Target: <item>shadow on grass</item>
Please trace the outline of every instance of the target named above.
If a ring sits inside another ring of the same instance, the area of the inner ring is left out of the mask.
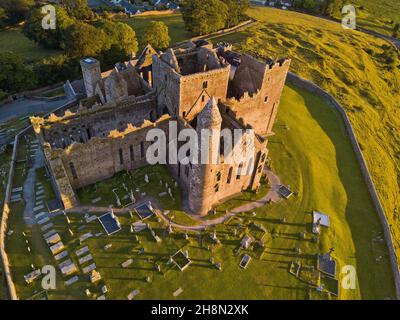
[[[312,95],[306,91],[290,84],[289,87],[296,90],[303,97],[308,110],[314,119],[328,136],[336,151],[336,160],[339,177],[347,195],[347,203],[345,211],[345,216],[350,228],[355,248],[357,263],[360,267],[357,270],[358,281],[362,298],[375,299],[380,299],[384,298],[381,292],[390,293],[394,297],[394,281],[391,267],[389,263],[380,267],[376,264],[371,246],[372,241],[371,230],[382,230],[378,215],[375,209],[367,187],[364,181],[359,163],[357,159],[346,131],[344,123],[338,112],[329,106],[320,98]],[[371,274],[380,275],[377,277],[371,278]],[[339,239],[343,242],[347,239]]]

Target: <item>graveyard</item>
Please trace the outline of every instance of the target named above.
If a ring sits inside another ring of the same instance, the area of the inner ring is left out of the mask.
[[[132,172],[123,172],[111,178],[76,191],[82,206],[67,212],[49,210],[55,195],[45,168],[34,161],[39,155],[36,138],[32,134],[20,140],[16,174],[14,178],[10,218],[6,246],[19,299],[281,299],[348,299],[393,297],[392,287],[379,285],[391,282],[390,265],[380,228],[353,157],[346,156],[347,170],[352,173],[347,177],[335,175],[336,169],[335,149],[350,148],[345,142],[343,132],[334,120],[337,115],[329,109],[320,110],[315,107],[324,103],[299,89],[286,86],[283,97],[282,108],[275,130],[277,135],[271,138],[269,166],[280,178],[286,188],[277,203],[266,203],[252,210],[235,214],[215,225],[204,227],[205,223],[224,217],[226,213],[244,204],[256,202],[268,193],[271,186],[265,183],[258,193],[246,193],[217,207],[215,213],[200,219],[186,214],[182,209],[179,188],[163,166],[148,166]],[[359,265],[356,290],[338,290],[341,267],[348,264]],[[45,265],[53,265],[58,273],[56,290],[43,291],[39,271]],[[328,146],[324,155],[318,154],[318,147],[300,140],[312,141],[311,137],[318,137],[318,142]],[[334,199],[326,179],[332,179],[345,189],[338,188]],[[348,198],[344,192],[350,185],[357,193]],[[307,169],[310,163],[318,166],[318,174]],[[369,228],[356,228],[354,223],[369,224]]]

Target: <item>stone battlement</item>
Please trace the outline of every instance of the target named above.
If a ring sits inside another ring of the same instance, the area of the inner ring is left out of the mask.
[[[76,110],[67,110],[63,116],[51,115],[47,118],[32,117],[31,121],[44,151],[46,162],[61,200],[66,208],[74,207],[79,201],[75,195],[75,190],[108,178],[123,170],[134,170],[149,164],[146,158],[147,150],[154,143],[146,139],[148,132],[154,128],[162,130],[169,141],[170,127],[175,125],[178,136],[182,129],[192,129],[200,139],[202,129],[211,129],[210,146],[223,161],[190,164],[168,163],[167,167],[184,192],[189,209],[192,213],[204,215],[223,199],[231,197],[246,189],[256,190],[260,184],[260,180],[268,153],[267,145],[279,106],[280,98],[291,59],[261,61],[249,55],[233,52],[229,46],[213,48],[210,42],[198,40],[176,50],[170,49],[163,53],[157,52],[148,44],[137,60],[117,64],[112,70],[101,73],[99,61],[92,58],[82,59],[81,65],[87,98],[82,100]],[[243,137],[246,141],[234,141],[234,148],[241,148],[254,139],[254,153],[250,159],[245,158],[241,163],[225,163],[221,150],[222,138],[227,130],[252,129],[256,139],[247,130]],[[178,149],[184,142],[178,140]]]

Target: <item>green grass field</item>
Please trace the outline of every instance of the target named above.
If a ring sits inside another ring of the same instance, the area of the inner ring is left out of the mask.
[[[289,200],[257,209],[255,218],[251,213],[242,213],[215,229],[222,244],[214,247],[210,240],[211,229],[202,233],[200,243],[198,234],[188,232],[189,239],[185,241],[183,233],[177,230],[170,236],[166,236],[164,223],[154,217],[147,221],[163,242],[157,243],[148,231],[142,231],[136,240],[129,230],[129,224],[139,218],[130,218],[128,214],[118,215],[123,229],[112,236],[101,235],[86,240],[102,278],[100,284],[94,285],[90,284],[86,275],[79,273],[80,281],[67,289],[63,286],[63,277],[58,273],[58,290],[49,293],[50,299],[85,299],[84,289],[88,288],[98,296],[101,284],[106,284],[109,290],[106,297],[116,299],[125,299],[132,290],[139,289],[140,293],[135,299],[330,299],[328,294],[319,294],[304,281],[297,278],[288,272],[291,261],[299,261],[304,266],[315,265],[315,254],[328,251],[330,247],[336,247],[333,255],[338,261],[338,276],[343,265],[355,265],[357,272],[357,286],[355,290],[342,290],[341,299],[382,299],[395,296],[392,275],[385,245],[372,239],[381,233],[380,223],[372,205],[357,162],[339,115],[320,99],[298,88],[287,86],[284,91],[276,125],[269,146],[273,168],[285,183],[299,194]],[[29,270],[30,262],[37,266],[54,263],[44,242],[40,237],[40,231],[24,225],[22,221],[23,208],[14,208],[11,223],[14,234],[9,238],[7,243],[18,293],[21,298],[27,298],[40,289],[40,280],[32,286],[24,285],[22,276]],[[77,260],[73,253],[78,247],[77,238],[87,232],[105,232],[97,221],[87,224],[82,221],[84,214],[68,214],[71,221],[69,227],[64,216],[53,217],[53,221],[73,259]],[[331,227],[323,230],[318,244],[312,241],[310,212],[313,208],[330,214]],[[242,236],[246,233],[258,238],[261,234],[251,223],[261,224],[268,230],[264,238],[265,252],[258,247],[242,251],[238,255],[234,253]],[[168,257],[179,249],[188,250],[192,263],[183,273],[167,263]],[[27,255],[21,232],[26,231],[34,255]],[[253,258],[246,270],[241,269],[238,264],[245,253]],[[45,186],[47,195],[49,185],[44,176],[44,172],[38,171],[38,178]],[[210,257],[214,257],[214,263],[222,262],[222,272],[209,262]],[[122,268],[120,264],[130,258],[134,261],[128,268]],[[302,271],[303,279],[313,278],[311,272]],[[172,293],[180,287],[184,291],[175,298]],[[103,246],[111,242],[113,247],[106,251]],[[161,266],[161,273],[155,270],[156,263]],[[145,249],[145,254],[137,254],[141,247]],[[68,226],[74,233],[72,238],[67,230]],[[299,237],[305,231],[305,240]],[[302,253],[296,253],[296,248],[300,248]],[[280,222],[285,215],[286,223]],[[374,259],[383,256],[379,262]]]
[[[378,32],[386,35],[393,36],[393,29],[396,23],[400,23],[400,2],[397,0],[353,0],[347,4],[355,5],[357,17],[357,23],[360,27]],[[332,16],[336,19],[341,20],[342,18],[341,10],[337,9]],[[338,0],[331,0],[334,1]]]
[[[11,51],[19,55],[24,59],[30,62],[39,60],[43,58],[55,55],[60,54],[60,50],[47,49],[30,40],[21,32],[20,27],[11,29],[0,31],[0,52]],[[140,45],[140,50],[146,45],[141,40],[147,27],[149,26],[151,21],[161,21],[165,22],[169,29],[169,33],[171,38],[171,45],[177,42],[183,41],[193,36],[190,32],[185,29],[184,23],[180,14],[173,14],[171,15],[162,15],[131,17],[121,18],[117,20],[126,23],[134,29]]]
[[[356,31],[343,30],[340,25],[308,15],[298,13],[267,8],[251,8],[247,14],[259,21],[257,24],[241,32],[215,39],[214,41],[224,39],[235,44],[236,49],[266,57],[290,57],[292,61],[290,70],[326,89],[344,106],[355,131],[392,230],[397,254],[400,254],[400,232],[398,195],[400,191],[400,120],[398,107],[400,103],[400,63],[399,54],[394,48],[384,41]]]
[[[183,41],[192,37],[194,35],[185,29],[185,26],[181,14],[173,14],[171,15],[162,15],[131,17],[124,18],[117,20],[126,23],[132,27],[135,31],[139,42],[140,48],[144,48],[143,47],[148,44],[142,43],[142,38],[145,32],[151,21],[161,21],[165,23],[168,27],[171,40],[171,45],[175,44],[174,43]]]
[[[30,40],[23,34],[19,28],[15,28],[11,29],[0,31],[0,52],[10,51],[16,53],[22,58],[29,62],[36,61],[46,57],[56,55],[62,51],[52,49],[48,49],[41,46]]]

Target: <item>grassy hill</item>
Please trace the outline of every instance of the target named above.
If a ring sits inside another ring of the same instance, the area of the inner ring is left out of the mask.
[[[357,31],[344,30],[339,24],[303,14],[267,8],[253,8],[247,13],[260,22],[242,32],[227,36],[223,39],[233,42],[239,50],[267,57],[289,56],[292,60],[291,70],[305,78],[310,80],[324,88],[340,101],[345,108],[358,138],[380,198],[386,212],[394,237],[397,254],[400,255],[400,227],[398,211],[400,210],[398,198],[400,191],[400,115],[398,106],[400,105],[400,61],[398,52],[384,41]]]
[[[272,137],[268,146],[273,168],[285,184],[289,185],[299,194],[276,204],[267,205],[254,210],[255,216],[250,212],[243,213],[216,227],[217,236],[221,241],[221,245],[212,245],[210,239],[213,228],[200,234],[188,232],[188,242],[184,238],[183,231],[176,229],[169,237],[165,233],[166,224],[154,217],[146,220],[163,241],[157,243],[148,230],[137,234],[137,240],[130,231],[131,223],[140,219],[134,215],[132,219],[128,213],[118,215],[123,230],[108,237],[97,220],[87,225],[82,218],[82,213],[75,214],[69,213],[70,225],[62,214],[51,218],[73,260],[77,260],[73,252],[81,247],[76,239],[85,233],[100,234],[85,241],[83,245],[88,245],[104,282],[108,288],[107,299],[125,299],[135,288],[141,292],[136,299],[325,299],[334,298],[311,289],[306,279],[314,279],[309,267],[315,265],[315,254],[335,248],[333,256],[338,261],[337,272],[340,280],[342,266],[353,265],[357,272],[356,288],[352,290],[341,290],[341,299],[374,299],[395,298],[392,275],[385,245],[371,240],[382,234],[380,223],[371,201],[357,161],[340,116],[318,97],[294,86],[285,86],[277,122],[274,128],[276,135]],[[47,246],[42,238],[38,226],[26,226],[23,221],[23,205],[13,204],[10,222],[14,231],[12,236],[7,238],[7,248],[18,295],[22,299],[30,297],[34,291],[40,290],[40,280],[29,286],[24,283],[23,275],[30,271],[30,263],[40,266],[54,261]],[[85,289],[89,288],[91,292],[99,294],[100,286],[89,284],[88,277],[79,273],[79,282],[66,289],[61,275],[57,272],[57,290],[49,292],[50,299],[86,299]],[[126,179],[127,186],[134,181],[141,191],[154,187],[154,195],[159,193],[159,177],[169,182],[165,169],[161,170],[145,167],[139,170],[140,179]],[[263,238],[266,250],[253,249],[243,250],[237,255],[233,254],[245,232],[255,237],[260,236],[260,230],[251,226],[255,223],[264,226],[268,232]],[[311,225],[311,212],[314,208],[330,215],[331,227],[322,229],[318,243],[312,240]],[[183,272],[165,263],[169,257],[180,248],[188,251],[193,263]],[[46,180],[43,168],[36,171],[36,181],[42,182],[47,199],[54,198],[50,183]],[[304,268],[299,278],[289,273],[289,264],[294,261],[300,262]],[[240,269],[239,263],[245,253],[253,257],[247,269]],[[126,268],[121,268],[121,263],[133,258],[132,264]],[[147,171],[151,182],[146,186],[142,177]],[[26,249],[26,239],[30,244],[33,255],[28,255]],[[18,169],[15,185],[22,185],[19,181],[22,177]],[[182,292],[177,298],[172,295],[178,288],[182,288]],[[223,264],[221,272],[214,266],[217,261]],[[155,271],[155,263],[160,264],[162,272]],[[100,182],[98,192],[102,190],[106,182]],[[112,244],[112,249],[104,250],[105,244]],[[106,203],[111,203],[116,199],[110,196]],[[136,254],[142,248],[146,251],[143,255]],[[68,228],[73,231],[74,236],[69,235]],[[246,232],[237,225],[246,226]],[[374,259],[381,256],[379,263]],[[215,262],[210,263],[211,256]]]
[[[11,29],[4,30],[0,32],[0,52],[11,51],[17,54],[22,58],[29,62],[36,61],[49,56],[55,55],[60,53],[61,51],[58,50],[45,48],[30,40],[21,32],[21,28],[16,27]]]
[[[383,34],[392,36],[395,23],[400,23],[400,1],[396,0],[352,0],[350,3],[356,7],[357,19],[357,24],[361,27],[375,31]],[[336,19],[342,20],[341,9],[344,4],[349,4],[348,2],[341,0],[330,0],[333,3],[334,11],[330,14]]]

